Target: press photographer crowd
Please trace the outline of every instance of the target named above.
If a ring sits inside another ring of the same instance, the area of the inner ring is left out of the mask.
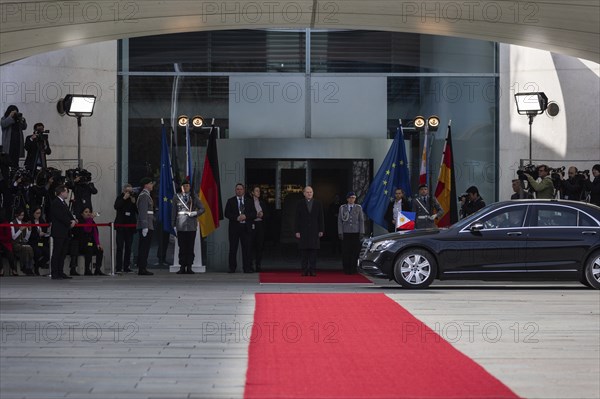
[[[30,135],[24,136],[28,126],[26,119],[16,106],[10,105],[1,118],[2,140],[0,154],[0,276],[4,276],[8,265],[7,275],[17,276],[21,273],[28,276],[40,276],[40,269],[50,269],[51,279],[67,279],[80,275],[77,269],[79,256],[84,258],[84,275],[105,275],[103,268],[104,249],[100,242],[98,227],[91,198],[98,193],[90,172],[80,167],[63,171],[48,166],[46,157],[51,155],[50,133],[41,122],[36,123]],[[155,201],[151,198],[155,181],[146,177],[141,180],[138,194],[129,183],[125,185],[115,201],[116,262],[115,272],[131,273],[132,244],[134,237],[138,233],[138,249],[136,264],[139,275],[153,275],[147,269],[147,259],[154,228]],[[510,199],[556,198],[588,202],[600,206],[600,164],[594,164],[590,170],[578,170],[575,166],[551,168],[546,165],[528,165],[517,171],[518,178],[512,181],[513,194]],[[194,259],[194,243],[198,217],[205,211],[196,195],[190,192],[190,183],[184,180],[180,185],[181,190],[173,198],[173,225],[176,229],[181,267],[179,274],[192,274],[191,266]],[[486,205],[476,186],[471,186],[457,199],[461,218],[471,215]],[[420,208],[426,209],[430,197],[426,185],[422,185],[414,202],[414,211],[419,215]],[[445,212],[437,207],[432,217],[417,216],[416,228],[433,227],[435,218]],[[395,207],[408,209],[408,199],[403,199],[402,189],[396,191],[396,201],[391,202],[388,210],[391,215]],[[67,258],[70,274],[64,273]],[[51,254],[50,237],[53,248]]]

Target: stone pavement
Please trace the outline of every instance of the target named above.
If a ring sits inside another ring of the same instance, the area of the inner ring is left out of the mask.
[[[249,339],[254,308],[254,294],[258,292],[331,292],[384,293],[410,311],[458,349],[478,362],[523,398],[600,398],[600,293],[576,284],[514,284],[466,282],[437,282],[429,290],[415,291],[405,290],[393,283],[377,280],[375,285],[260,285],[256,274],[211,273],[182,276],[159,271],[155,276],[82,277],[56,281],[38,277],[0,278],[0,398],[154,398],[243,398]],[[421,333],[408,327],[398,335]]]

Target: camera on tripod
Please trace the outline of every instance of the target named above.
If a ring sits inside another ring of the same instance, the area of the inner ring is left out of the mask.
[[[76,168],[74,169],[70,169],[65,172],[67,180],[72,183],[75,183],[75,181],[78,177],[79,179],[77,183],[82,184],[88,183],[92,181],[92,176],[90,172],[85,169],[81,168]]]
[[[56,168],[48,167],[49,168],[44,168],[39,171],[36,178],[36,184],[39,186],[45,186],[49,181],[51,177],[53,181],[53,185],[57,185],[64,184],[65,180],[65,176],[62,175],[62,171]]]
[[[16,187],[19,189],[23,189],[31,184],[33,180],[30,171],[24,168],[19,168],[14,172],[12,180],[14,186],[16,182]]]

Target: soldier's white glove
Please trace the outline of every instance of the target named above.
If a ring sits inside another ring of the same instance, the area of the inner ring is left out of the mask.
[[[148,232],[148,228],[144,228],[143,230],[142,228],[142,236],[145,237],[147,236]]]
[[[189,212],[189,217],[197,217],[198,213],[197,211],[193,211]]]
[[[435,220],[435,215],[430,215],[432,216],[428,216],[428,219],[432,221]]]

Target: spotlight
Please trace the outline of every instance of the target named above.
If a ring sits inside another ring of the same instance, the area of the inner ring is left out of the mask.
[[[435,131],[438,129],[440,122],[440,118],[434,115],[429,117],[427,122],[429,127],[430,131]]]
[[[180,115],[178,119],[178,125],[182,127],[184,127],[189,124],[189,119],[187,115]]]
[[[414,125],[417,130],[421,130],[424,129],[426,121],[425,118],[421,116],[417,116],[414,120]]]
[[[204,120],[201,116],[197,115],[199,116],[194,116],[192,120],[192,124],[195,128],[199,128],[203,126],[204,124]]]
[[[532,92],[526,93],[516,93],[514,96],[518,114],[523,115],[527,115],[529,120],[529,164],[532,164],[532,126],[535,116],[543,113],[548,107],[548,99],[544,92]]]
[[[538,115],[544,112],[548,106],[548,99],[544,92],[532,92],[530,93],[518,93],[514,95],[517,107],[518,113],[522,115]]]

